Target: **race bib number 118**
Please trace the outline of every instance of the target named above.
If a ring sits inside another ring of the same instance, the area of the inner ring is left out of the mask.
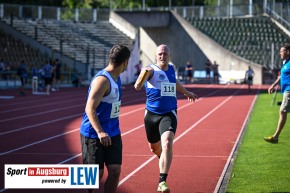
[[[172,96],[176,97],[176,83],[174,83],[162,82],[161,85],[161,96]]]

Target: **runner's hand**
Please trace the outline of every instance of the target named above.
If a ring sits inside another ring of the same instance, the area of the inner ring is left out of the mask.
[[[188,99],[189,102],[195,102],[195,100],[199,98],[197,95],[191,92],[188,92],[184,94]]]
[[[105,146],[107,146],[111,145],[111,140],[110,136],[106,133],[104,132],[100,132],[102,133],[98,133],[98,136],[101,144]]]

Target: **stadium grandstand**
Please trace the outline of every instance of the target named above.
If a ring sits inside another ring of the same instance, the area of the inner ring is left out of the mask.
[[[5,64],[5,70],[1,68],[0,77],[0,89],[17,87],[20,83],[16,73],[16,68],[23,59],[29,68],[35,64],[39,69],[47,60],[59,58],[63,64],[62,85],[71,85],[71,74],[78,73],[85,82],[89,81],[93,74],[107,64],[107,58],[110,48],[115,44],[125,44],[134,52],[124,83],[129,84],[134,81],[134,65],[141,60],[143,65],[155,62],[154,52],[157,45],[163,43],[169,46],[173,54],[171,62],[176,65],[179,70],[179,79],[183,78],[182,72],[187,60],[191,61],[194,67],[196,77],[202,80],[206,61],[216,61],[219,65],[219,70],[229,83],[239,83],[250,65],[255,73],[254,84],[260,84],[269,83],[274,79],[281,64],[278,53],[281,44],[290,43],[289,32],[290,27],[289,20],[289,4],[265,0],[255,4],[250,0],[236,6],[232,0],[228,5],[208,6],[197,6],[158,8],[159,7],[126,10],[114,9],[89,9],[81,8],[73,9],[54,7],[4,4],[0,4],[0,58]],[[229,77],[230,73],[235,77]]]

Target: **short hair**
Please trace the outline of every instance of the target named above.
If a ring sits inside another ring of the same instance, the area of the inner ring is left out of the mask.
[[[282,45],[281,48],[284,48],[288,51],[290,51],[290,45],[286,44],[284,45]]]
[[[113,66],[118,66],[120,65],[129,59],[130,55],[130,51],[129,48],[123,45],[114,45],[110,51],[109,59],[111,64],[115,65]]]

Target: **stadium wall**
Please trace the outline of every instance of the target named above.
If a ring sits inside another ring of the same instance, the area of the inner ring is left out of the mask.
[[[139,35],[140,39],[140,58],[144,65],[155,62],[155,50],[158,44],[166,44],[170,47],[172,54],[172,63],[176,65],[179,68],[184,67],[188,60],[192,62],[195,70],[204,70],[205,64],[208,58],[211,62],[215,61],[220,65],[218,70],[228,71],[232,70],[236,71],[245,72],[250,64],[255,73],[254,82],[256,84],[262,84],[263,77],[262,74],[262,66],[244,59],[227,50],[209,37],[201,32],[176,13],[168,11],[169,12],[160,11],[146,12],[134,11],[132,12],[115,12],[134,26],[140,31]]]
[[[140,46],[140,58],[142,62],[143,66],[151,63],[155,63],[155,52],[157,45],[164,44],[168,45],[171,50],[172,54],[172,63],[176,65],[179,68],[184,67],[187,61],[191,61],[195,69],[203,70],[206,61],[206,57],[203,53],[198,47],[187,33],[182,28],[182,27],[172,15],[171,12],[158,11],[142,12],[138,11],[132,12],[114,12],[117,14],[128,22],[135,26],[139,30]],[[127,24],[122,21],[121,25],[127,26]]]

